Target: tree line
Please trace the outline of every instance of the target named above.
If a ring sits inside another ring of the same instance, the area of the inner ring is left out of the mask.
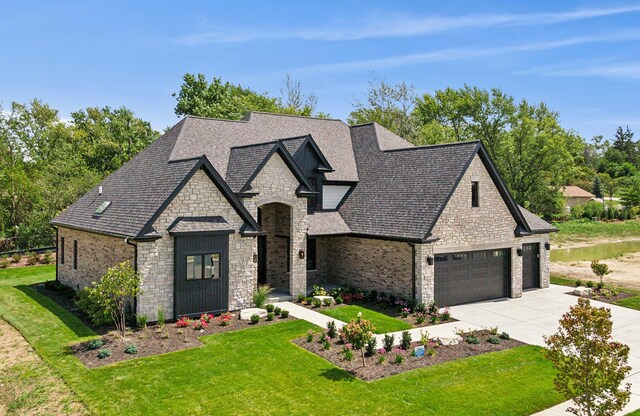
[[[365,99],[354,104],[347,121],[352,124],[377,122],[417,145],[423,145],[478,140],[483,142],[517,203],[548,219],[560,218],[565,214],[560,187],[569,184],[578,185],[597,194],[621,197],[629,207],[640,207],[640,146],[629,129],[620,127],[610,140],[601,135],[588,142],[573,131],[560,126],[559,114],[544,105],[516,99],[498,88],[488,90],[466,85],[457,89],[449,88],[419,95],[411,84],[404,82],[393,84],[373,75]],[[35,98],[27,103],[13,103],[7,108],[0,107],[0,238],[0,250],[11,248],[31,248],[53,244],[55,234],[48,222],[72,202],[155,140],[161,134],[127,108],[91,107],[73,112],[70,120],[62,119],[57,110]],[[178,92],[172,95],[177,99],[174,111],[177,116],[191,115],[227,119],[241,119],[249,110],[329,118],[329,113],[319,111],[317,97],[312,93],[305,93],[299,81],[286,76],[279,96],[257,92],[249,87],[233,84],[216,77],[208,81],[204,74],[185,74]]]

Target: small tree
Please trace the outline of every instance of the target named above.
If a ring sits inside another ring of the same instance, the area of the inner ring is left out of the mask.
[[[603,263],[601,263],[597,260],[593,260],[591,263],[591,268],[593,272],[600,280],[601,288],[604,284],[603,281],[603,277],[606,275],[610,274],[611,272],[607,264]]]
[[[593,193],[596,198],[603,199],[604,203],[603,186],[601,179],[599,175],[596,175],[594,180],[593,187]]]
[[[125,338],[126,322],[126,305],[132,298],[142,293],[140,287],[142,282],[141,278],[132,268],[129,261],[121,263],[107,270],[107,272],[95,286],[88,289],[90,299],[102,308],[109,314],[121,336]]]
[[[340,336],[343,342],[352,344],[353,348],[361,351],[363,366],[366,366],[364,350],[365,347],[374,336],[375,328],[370,321],[362,318],[362,313],[358,313],[357,318],[351,320],[348,324],[344,325],[340,331]]]
[[[569,312],[563,315],[558,332],[551,336],[544,338],[548,348],[545,352],[546,357],[552,361],[557,373],[554,382],[555,389],[568,399],[572,399],[574,406],[567,411],[579,416],[605,416],[612,415],[621,410],[630,398],[630,384],[626,384],[621,390],[620,385],[631,368],[627,365],[629,346],[611,340],[612,326],[610,309],[593,307],[587,299],[579,298],[578,304],[570,308]]]

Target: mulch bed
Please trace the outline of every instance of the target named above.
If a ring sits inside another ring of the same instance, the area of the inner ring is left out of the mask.
[[[117,332],[111,331],[101,337],[104,345],[94,350],[88,349],[89,341],[70,346],[73,354],[89,368],[94,368],[127,360],[178,351],[203,345],[199,338],[204,336],[273,324],[279,322],[296,320],[290,316],[286,318],[276,317],[272,322],[262,318],[259,323],[253,324],[249,321],[240,321],[236,313],[227,326],[220,326],[213,321],[203,330],[193,330],[193,322],[188,328],[177,328],[174,323],[168,323],[162,327],[150,326],[145,329],[139,329],[129,332],[124,340]],[[136,354],[128,354],[124,352],[126,347],[131,343],[135,344],[138,350]],[[112,355],[103,359],[98,358],[99,350],[109,349]]]
[[[428,316],[422,324],[417,323],[415,315],[412,313],[406,317],[402,317],[397,308],[391,308],[376,303],[356,301],[351,301],[351,302],[339,304],[333,304],[330,306],[325,306],[323,305],[317,308],[312,305],[304,303],[298,303],[298,304],[316,312],[320,312],[323,310],[333,309],[349,305],[357,306],[377,312],[402,321],[414,328],[419,328],[442,324],[444,323],[457,322],[458,320],[450,316],[448,320],[439,319],[436,323],[432,323]]]
[[[612,304],[620,300],[626,299],[631,297],[638,296],[636,293],[628,292],[620,290],[617,295],[613,294],[605,288],[603,294],[602,290],[593,287],[591,295],[585,296],[580,296],[573,293],[573,291],[566,293],[573,296],[578,297],[582,297],[588,299]]]
[[[7,268],[18,268],[37,265],[41,265],[56,264],[56,255],[55,251],[50,253],[50,258],[49,262],[45,262],[45,254],[39,254],[39,261],[35,264],[29,264],[29,260],[26,255],[22,255],[21,258],[18,262],[14,262],[12,258],[10,257],[7,258],[8,263],[6,264]]]
[[[413,348],[422,344],[414,341],[408,350],[400,352],[404,357],[404,361],[400,364],[395,364],[395,357],[397,353],[393,351],[384,353],[384,362],[379,363],[379,357],[383,354],[377,353],[369,357],[365,357],[366,366],[362,367],[361,351],[354,351],[354,357],[352,361],[344,360],[342,350],[344,345],[337,339],[331,340],[331,348],[327,350],[322,350],[322,345],[318,340],[317,334],[311,342],[307,342],[305,337],[292,340],[293,343],[325,359],[355,376],[366,381],[374,380],[420,368],[491,352],[500,351],[528,344],[514,339],[506,340],[501,339],[499,344],[491,344],[487,340],[491,335],[489,330],[483,330],[475,332],[480,344],[470,344],[465,341],[467,335],[463,335],[463,340],[457,345],[446,346],[437,344],[434,346],[435,354],[431,356],[417,357],[412,356]]]

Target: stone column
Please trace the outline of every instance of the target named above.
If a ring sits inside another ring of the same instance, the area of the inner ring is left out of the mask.
[[[290,295],[295,298],[302,293],[306,294],[307,286],[306,260],[307,216],[307,202],[306,198],[298,198],[295,205],[291,209],[290,251],[291,250],[290,256],[291,260],[290,271]],[[305,254],[305,258],[301,259],[299,254],[302,250]]]
[[[414,257],[415,293],[415,300],[419,303],[423,303],[427,304],[434,301],[434,290],[435,262],[431,265],[428,264],[428,258],[433,256],[433,246],[430,244],[414,244]]]
[[[523,267],[522,256],[518,255],[517,251],[522,249],[522,243],[517,242],[511,249],[511,298],[518,298],[522,296],[523,280],[523,275],[522,271]]]
[[[539,250],[540,256],[540,284],[541,288],[548,288],[550,284],[550,250],[545,249],[545,244],[549,242],[549,236],[550,235],[546,234],[540,244]]]

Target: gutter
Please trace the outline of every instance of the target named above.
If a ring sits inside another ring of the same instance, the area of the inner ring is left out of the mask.
[[[137,244],[131,242],[129,238],[125,236],[124,241],[125,243],[134,247],[134,270],[137,274],[138,272],[138,249]],[[135,314],[137,315],[137,296],[135,296],[133,300],[133,309]]]

